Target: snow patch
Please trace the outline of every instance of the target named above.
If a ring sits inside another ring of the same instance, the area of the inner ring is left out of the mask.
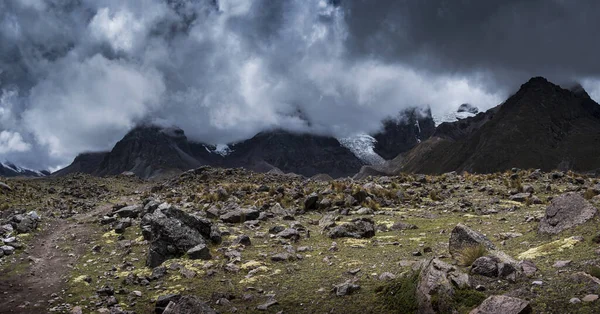
[[[217,154],[223,157],[230,155],[230,154],[235,151],[228,146],[230,145],[224,144],[218,144],[214,145],[208,145],[210,146],[204,145],[204,146],[206,150],[210,153],[211,153]]]
[[[374,147],[377,140],[371,136],[366,134],[359,134],[354,136],[343,138],[338,139],[341,145],[345,147],[350,150],[353,154],[363,162],[368,165],[376,165],[383,164],[386,160],[380,156],[374,151]]]
[[[31,169],[24,167],[20,167],[10,162],[6,161],[4,162],[0,162],[0,165],[3,167],[20,174],[33,173],[37,175],[38,176],[45,176],[43,173],[37,170]]]

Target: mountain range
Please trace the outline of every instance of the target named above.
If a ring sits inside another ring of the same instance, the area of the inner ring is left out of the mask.
[[[334,178],[354,175],[365,165],[384,161],[410,149],[433,134],[435,128],[430,109],[410,108],[399,113],[397,117],[389,118],[382,122],[382,130],[373,136],[364,134],[341,140],[327,136],[295,133],[279,129],[261,132],[247,140],[227,145],[209,145],[188,140],[183,130],[176,128],[166,128],[150,125],[138,126],[132,130],[108,152],[83,153],[76,157],[71,165],[54,173],[55,177],[71,173],[82,172],[101,176],[132,172],[143,178],[153,178],[196,168],[202,165],[208,165],[227,168],[242,167],[259,172],[269,172],[292,173],[309,177],[319,174],[326,174]]]
[[[260,172],[292,173],[309,177],[319,174],[327,174],[334,178],[350,176],[360,178],[370,175],[394,175],[402,172],[436,174],[454,171],[465,171],[475,173],[490,173],[514,168],[552,170],[597,171],[600,167],[600,116],[600,107],[579,84],[567,90],[541,77],[534,77],[527,82],[513,95],[501,104],[484,112],[469,104],[462,104],[454,113],[445,115],[442,119],[434,119],[429,108],[409,108],[383,121],[381,131],[375,134],[364,134],[342,139],[319,135],[294,133],[280,129],[260,132],[248,140],[226,145],[210,145],[189,140],[182,129],[143,125],[134,128],[108,152],[81,153],[69,166],[54,173],[58,176],[79,172],[102,176],[131,172],[142,178],[154,178],[184,171],[206,165],[228,168],[241,167]],[[0,176],[43,176],[49,173],[18,167],[11,163],[1,163]]]
[[[487,173],[503,171],[513,168],[551,170],[572,170],[580,172],[597,171],[600,167],[600,107],[582,87],[578,85],[570,89],[566,89],[552,83],[541,77],[535,77],[522,85],[519,91],[498,106],[477,115],[454,122],[440,124],[431,137],[409,151],[400,155],[382,165],[365,167],[359,177],[374,173],[393,174],[404,172],[435,174],[454,171],[465,171],[473,173]]]

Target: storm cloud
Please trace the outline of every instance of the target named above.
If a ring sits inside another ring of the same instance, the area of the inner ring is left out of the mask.
[[[216,144],[246,139],[264,129],[277,128],[343,137],[379,129],[381,120],[409,106],[430,105],[434,114],[441,114],[467,101],[483,109],[497,105],[530,77],[541,75],[563,85],[580,81],[593,97],[600,97],[600,64],[595,60],[600,52],[600,42],[594,39],[600,23],[600,4],[596,1],[533,0],[529,1],[304,0],[3,0],[0,5],[0,157],[29,167],[48,168],[67,164],[79,152],[107,150],[136,124],[147,122],[180,127],[194,140]]]

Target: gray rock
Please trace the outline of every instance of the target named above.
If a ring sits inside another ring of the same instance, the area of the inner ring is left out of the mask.
[[[294,240],[295,241],[299,240],[300,236],[300,234],[298,231],[298,230],[291,228],[287,228],[282,231],[276,234],[276,236],[281,238]]]
[[[217,314],[217,312],[206,303],[193,296],[182,296],[176,301],[170,301],[162,313],[165,314]]]
[[[192,248],[187,251],[187,254],[190,259],[194,259],[194,260],[198,259],[205,260],[210,260],[212,257],[209,248],[204,244],[198,244]]]
[[[581,301],[586,302],[593,302],[597,300],[598,300],[599,296],[596,294],[589,294],[587,295],[581,299]]]
[[[132,224],[131,218],[123,218],[125,219],[121,219],[114,228],[116,233],[121,234],[125,232],[126,228],[130,227]]]
[[[490,296],[485,300],[475,309],[470,312],[470,314],[527,314],[532,313],[532,309],[528,301],[517,298],[505,296],[498,295],[496,296]]]
[[[273,299],[275,298],[270,298],[270,299],[266,301],[266,302],[262,304],[257,306],[257,310],[264,311],[268,310],[271,307],[278,304],[277,300]]]
[[[256,220],[260,217],[260,213],[254,206],[249,208],[238,208],[230,211],[220,216],[221,221],[228,223],[240,223],[244,222],[248,220]]]
[[[463,273],[455,267],[440,260],[435,258],[421,263],[421,270],[417,287],[416,295],[418,307],[418,313],[428,314],[432,314],[440,312],[452,312],[453,308],[453,304],[443,302],[443,300],[451,300],[457,288],[462,289],[469,287],[469,279],[468,275]]]
[[[566,260],[564,261],[556,261],[553,265],[553,267],[558,268],[563,268],[568,266],[573,262],[570,260]]]
[[[130,206],[124,207],[114,212],[114,214],[115,214],[122,218],[136,218],[141,214],[142,210],[143,209],[141,205],[132,205]]]
[[[338,238],[344,237],[359,238],[372,238],[375,234],[375,225],[372,219],[365,218],[357,218],[348,223],[345,223],[335,227],[329,231],[328,236],[333,239]]]
[[[449,242],[449,251],[451,255],[455,257],[459,255],[464,248],[472,246],[481,245],[485,247],[489,254],[497,258],[502,262],[516,265],[519,263],[508,255],[501,251],[486,237],[482,234],[462,224],[459,224],[452,230]]]
[[[14,253],[15,249],[13,246],[3,245],[5,246],[0,246],[0,251],[2,251],[4,255],[12,255]]]
[[[317,203],[319,199],[319,196],[315,193],[313,193],[307,197],[304,202],[304,210],[306,211],[313,210],[317,209]]]
[[[364,207],[360,207],[356,212],[357,215],[370,215],[374,214],[374,211],[370,208]]]
[[[510,200],[518,202],[524,202],[532,195],[529,193],[520,193],[513,195],[509,197]]]
[[[488,277],[494,278],[498,276],[498,264],[497,260],[493,257],[488,256],[484,256],[476,259],[473,263],[471,267],[471,273]]]
[[[279,253],[272,256],[271,257],[271,261],[277,262],[292,261],[295,259],[294,255],[293,255],[289,253]]]
[[[568,301],[572,304],[577,304],[582,302],[581,299],[577,298],[572,298]]]
[[[392,230],[411,230],[418,229],[418,227],[416,225],[402,222],[395,222],[391,227]]]
[[[540,221],[538,231],[541,233],[556,234],[562,231],[584,223],[596,215],[597,209],[580,195],[574,192],[568,192],[553,199],[551,203],[547,208],[544,216]]]
[[[379,280],[383,281],[387,281],[395,279],[396,277],[395,275],[389,272],[384,272],[379,276]]]
[[[0,225],[0,235],[6,235],[11,234],[14,230],[13,226],[10,224],[6,224],[4,225]]]
[[[525,260],[518,263],[520,268],[527,277],[531,277],[532,276],[537,272],[537,268],[535,265],[532,261]]]
[[[167,207],[169,208],[157,209],[154,213],[145,215],[142,221],[142,226],[149,225],[150,227],[149,237],[150,245],[146,265],[152,268],[158,266],[167,259],[181,256],[196,246],[205,243],[205,238],[210,238],[212,224],[208,220],[188,214],[174,207]]]
[[[355,284],[353,280],[347,280],[346,282],[333,286],[335,287],[331,290],[338,296],[342,296],[349,295],[355,292],[356,291],[360,290],[360,286],[356,284]]]
[[[241,235],[234,239],[233,244],[235,245],[239,245],[250,246],[251,244],[251,240],[249,236],[245,235]]]
[[[0,190],[11,191],[12,191],[12,188],[6,184],[2,182],[0,182]]]

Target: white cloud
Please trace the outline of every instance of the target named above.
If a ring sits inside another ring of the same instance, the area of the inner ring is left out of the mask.
[[[51,155],[70,158],[79,152],[91,150],[107,149],[140,119],[158,106],[165,89],[160,73],[153,69],[117,60],[110,60],[98,55],[79,63],[75,62],[58,68],[52,75],[32,89],[30,99],[32,108],[24,112],[24,122],[28,129],[33,133],[40,144],[48,146]]]
[[[24,142],[22,136],[18,132],[4,131],[0,131],[0,154],[5,154],[15,152],[25,152],[31,150],[31,144]]]

